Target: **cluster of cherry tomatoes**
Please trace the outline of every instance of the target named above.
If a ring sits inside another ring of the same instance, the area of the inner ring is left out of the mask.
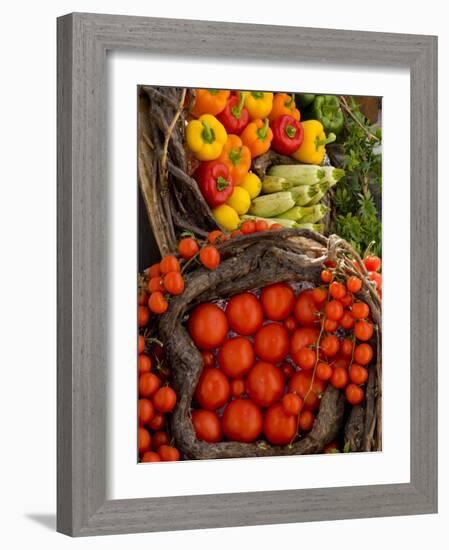
[[[157,344],[152,347],[151,354],[147,349],[144,335],[138,334],[138,392],[139,396],[138,405],[138,449],[141,462],[175,461],[180,459],[180,453],[170,442],[169,434],[166,430],[166,415],[174,410],[177,400],[176,392],[168,384],[167,373],[159,368],[163,360],[163,349]]]
[[[362,286],[362,280],[355,276],[344,278],[334,269],[330,268],[321,272],[322,286],[301,291],[297,297],[293,288],[288,283],[277,283],[263,288],[259,297],[249,292],[233,296],[223,309],[214,303],[204,303],[194,309],[188,321],[188,329],[193,341],[202,353],[204,368],[197,385],[192,420],[198,438],[211,443],[225,439],[242,442],[251,442],[263,435],[270,444],[287,445],[303,433],[312,429],[323,392],[329,384],[344,391],[347,401],[355,406],[364,400],[364,385],[368,378],[368,367],[374,356],[372,341],[375,336],[375,327],[371,319],[369,305],[356,297]]]

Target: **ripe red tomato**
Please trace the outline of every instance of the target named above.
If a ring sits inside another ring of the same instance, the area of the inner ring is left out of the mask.
[[[269,229],[273,231],[277,230],[281,230],[285,228],[280,224],[278,223],[275,223],[271,225]]]
[[[302,399],[296,394],[288,393],[283,396],[282,400],[282,404],[285,414],[290,415],[298,415],[302,407],[303,403]]]
[[[321,273],[321,278],[322,282],[326,283],[330,283],[332,280],[332,273],[328,270],[323,270]]]
[[[215,244],[219,244],[223,243],[227,239],[225,234],[221,231],[219,230],[215,230],[208,233],[208,239],[207,237],[208,242],[215,245]]]
[[[332,375],[330,379],[330,382],[335,388],[340,389],[346,386],[348,382],[348,374],[347,369],[346,369],[342,367],[334,367]]]
[[[291,442],[296,433],[297,421],[295,416],[285,412],[282,403],[276,403],[269,407],[265,415],[263,426],[264,435],[271,444],[278,445],[285,445]]]
[[[261,410],[255,403],[248,399],[236,399],[228,404],[224,412],[222,422],[222,427],[224,435],[230,440],[249,443],[255,440],[261,433],[263,425],[263,416]]]
[[[338,356],[334,358],[331,364],[333,368],[341,367],[345,369],[348,369],[350,364],[350,359],[349,357],[345,357],[340,354]]]
[[[161,431],[156,431],[152,436],[152,442],[151,440],[152,447],[154,451],[157,451],[160,446],[164,444],[168,445],[169,443],[169,438],[167,432]]]
[[[279,400],[283,393],[285,384],[284,378],[281,370],[272,364],[265,362],[257,362],[248,375],[246,381],[246,389],[249,396],[256,404],[262,407],[267,407]]]
[[[203,409],[212,410],[218,409],[224,405],[229,400],[230,394],[230,388],[228,379],[219,369],[211,368],[203,371],[199,379],[195,394],[196,399]]]
[[[164,277],[163,283],[165,290],[169,293],[173,295],[177,295],[181,294],[184,290],[185,284],[183,276],[178,272],[168,272]]]
[[[234,397],[241,397],[245,392],[245,381],[242,379],[232,379],[230,383],[230,387],[231,395]]]
[[[161,292],[164,290],[164,282],[163,277],[154,277],[148,280],[148,290],[151,294],[158,291]]]
[[[341,347],[340,351],[342,356],[348,358],[352,357],[353,350],[355,345],[352,339],[348,338],[345,338],[341,343]]]
[[[252,343],[246,338],[241,336],[227,340],[220,349],[218,355],[218,363],[222,371],[228,376],[235,378],[239,378],[246,375],[250,370],[254,363],[255,357]]]
[[[352,306],[351,313],[353,318],[356,319],[364,319],[368,317],[370,312],[369,307],[365,302],[355,302]]]
[[[340,282],[335,281],[330,284],[329,291],[332,298],[337,299],[341,299],[345,296],[346,292],[346,289],[344,284]]]
[[[366,341],[370,340],[374,332],[374,328],[372,323],[368,321],[362,320],[355,323],[354,334],[358,340],[362,341]]]
[[[139,424],[142,425],[146,424],[151,421],[154,416],[154,407],[152,402],[148,399],[139,399],[138,404],[138,414]]]
[[[308,410],[304,410],[301,414],[300,413],[298,425],[299,423],[299,428],[303,431],[310,431],[312,428],[314,424],[315,418],[312,412]]]
[[[355,276],[350,276],[347,280],[346,284],[347,288],[350,292],[355,293],[359,292],[362,286],[362,282],[361,279]]]
[[[326,357],[331,357],[335,356],[338,352],[340,348],[340,343],[338,337],[335,335],[328,335],[323,338],[320,343],[320,348],[323,353]]]
[[[268,223],[264,220],[256,220],[256,232],[265,231],[269,229]]]
[[[353,362],[349,370],[349,377],[352,382],[357,385],[363,384],[367,381],[368,377],[368,370],[364,367]]]
[[[158,450],[158,454],[160,457],[162,461],[176,461],[180,460],[180,454],[178,449],[174,447],[167,445],[161,445]]]
[[[233,238],[243,235],[243,232],[239,230],[235,230],[231,232],[230,237],[231,238]]]
[[[339,301],[343,306],[344,308],[348,308],[352,305],[353,301],[353,295],[352,293],[348,291],[343,298],[339,299]]]
[[[337,300],[332,300],[325,304],[325,317],[335,321],[339,321],[343,317],[344,311],[343,305]]]
[[[255,336],[254,345],[256,355],[261,359],[269,362],[276,363],[283,361],[287,355],[289,350],[289,337],[287,332],[283,325],[275,323],[268,323],[259,329]]]
[[[201,352],[203,363],[204,368],[208,368],[213,367],[215,363],[215,359],[213,354],[209,351],[206,350]]]
[[[372,359],[373,355],[373,349],[368,343],[363,343],[356,346],[354,353],[354,358],[355,362],[359,364],[364,366],[369,364]]]
[[[374,272],[379,270],[382,264],[382,263],[381,259],[377,256],[373,255],[369,255],[364,259],[364,263],[367,270],[368,271],[374,271]]]
[[[143,455],[141,461],[141,462],[145,463],[150,462],[157,462],[161,461],[161,459],[157,453],[153,451],[146,451]]]
[[[270,320],[279,321],[286,319],[293,311],[295,304],[295,295],[291,286],[286,283],[277,283],[268,286],[263,289],[261,295],[260,300],[265,317]]]
[[[179,272],[181,270],[180,265],[178,260],[175,256],[171,255],[166,255],[161,261],[159,265],[160,270],[161,274],[166,274],[172,271],[177,271]]]
[[[148,272],[148,276],[149,278],[156,277],[160,277],[162,273],[161,272],[159,263],[157,263],[150,266]]]
[[[312,296],[314,300],[317,305],[322,305],[327,300],[328,292],[326,288],[322,287],[317,287],[313,289]]]
[[[149,309],[145,306],[138,306],[138,325],[139,327],[143,327],[147,325],[150,318],[150,313]]]
[[[323,362],[320,362],[317,366],[316,372],[316,376],[321,380],[326,381],[330,379],[332,375],[333,371],[332,367],[328,364]]]
[[[309,370],[310,371],[304,371],[296,372],[291,378],[289,382],[288,389],[289,392],[298,394],[304,401],[304,407],[313,410],[319,409],[320,400],[319,398],[326,388],[326,382],[315,378],[312,385],[313,371]],[[310,392],[308,388],[312,388]],[[304,397],[308,394],[306,398]]]
[[[143,290],[141,290],[138,295],[138,305],[142,306],[147,304],[148,298],[148,297],[147,293]]]
[[[202,264],[208,269],[213,270],[217,268],[220,263],[221,259],[220,254],[214,245],[207,245],[200,250],[199,257]]]
[[[188,260],[194,256],[198,252],[199,248],[197,243],[195,239],[191,237],[187,237],[180,240],[178,244],[178,252],[183,259]]]
[[[173,410],[176,404],[177,398],[175,391],[171,387],[166,386],[161,388],[155,393],[153,397],[153,401],[155,408],[159,411],[163,413],[169,412]]]
[[[287,332],[292,333],[298,328],[298,324],[296,320],[293,316],[289,316],[284,320],[283,324],[287,331]]]
[[[353,317],[349,311],[344,311],[344,313],[342,317],[339,322],[341,327],[346,330],[351,330],[354,326],[355,322]]]
[[[161,381],[158,376],[151,372],[147,372],[140,375],[139,380],[139,396],[144,397],[150,397],[155,394],[161,385]]]
[[[201,350],[209,350],[219,347],[224,341],[228,331],[228,322],[226,316],[222,310],[214,304],[204,303],[196,307],[190,316],[188,323],[188,329],[191,337],[197,347]]]
[[[230,299],[226,307],[226,316],[231,327],[234,331],[242,335],[247,336],[254,334],[261,326],[263,321],[263,312],[262,307],[256,296],[249,292],[245,292],[234,296]]]
[[[211,443],[215,443],[221,441],[222,436],[221,423],[218,415],[214,412],[206,410],[195,410],[192,414],[192,422],[198,439]]]
[[[334,332],[338,327],[338,322],[327,318],[324,321],[324,331],[327,332]]]
[[[359,404],[363,401],[364,397],[364,393],[363,389],[356,385],[352,383],[346,387],[345,392],[345,396],[348,402],[353,405],[357,405]]]
[[[150,357],[142,353],[138,357],[138,371],[139,375],[144,373],[146,372],[150,372],[152,368],[152,361]]]
[[[149,309],[153,312],[157,314],[161,314],[168,310],[168,302],[164,296],[161,291],[154,291],[150,296],[148,303]]]
[[[291,338],[290,345],[290,354],[293,360],[297,364],[299,364],[299,352],[302,348],[310,346],[316,343],[319,336],[319,330],[314,328],[305,327],[305,328],[296,329]]]
[[[143,336],[139,334],[138,337],[138,353],[141,354],[144,352],[145,348],[145,340]]]
[[[248,221],[243,222],[240,228],[243,234],[247,235],[248,234],[254,233],[256,230],[256,223],[250,220],[246,220]]]
[[[139,453],[143,453],[149,450],[150,450],[151,444],[151,438],[150,434],[146,428],[140,427],[138,429],[138,447]]]
[[[153,418],[149,423],[148,425],[151,429],[156,431],[160,430],[164,427],[165,423],[165,415],[164,415],[160,413],[156,413]]]
[[[369,272],[369,279],[375,283],[377,291],[382,289],[382,276],[380,273],[374,272]]]
[[[315,302],[313,297],[314,289],[309,289],[300,293],[296,301],[294,312],[296,318],[301,325],[308,327],[312,327],[319,323],[319,314],[320,310]]]

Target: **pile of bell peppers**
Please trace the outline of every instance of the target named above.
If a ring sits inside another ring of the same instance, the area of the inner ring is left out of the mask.
[[[333,96],[299,96],[299,103],[309,101],[315,115],[314,120],[301,121],[301,113],[293,94],[256,91],[237,91],[210,89],[197,89],[193,92],[194,100],[186,130],[186,142],[193,155],[201,163],[194,176],[205,199],[219,224],[228,231],[236,230],[241,222],[239,216],[245,214],[254,198],[261,192],[261,181],[250,170],[252,160],[272,149],[280,154],[290,156],[303,163],[322,164],[325,151],[325,145],[335,140],[336,135],[341,131],[338,99]]]

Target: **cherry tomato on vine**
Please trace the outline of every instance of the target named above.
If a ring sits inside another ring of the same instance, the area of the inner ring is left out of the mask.
[[[139,453],[143,453],[151,449],[151,436],[149,432],[146,428],[142,427],[138,427],[138,447]]]
[[[373,255],[368,255],[364,260],[364,264],[367,270],[367,271],[371,271],[375,272],[379,270],[382,264],[382,263],[381,259],[377,256]]]
[[[356,319],[364,319],[368,317],[370,312],[369,307],[365,302],[355,302],[352,306],[351,313],[353,318]]]
[[[352,355],[355,345],[352,339],[348,338],[345,338],[341,343],[341,347],[340,351],[342,356],[349,358],[353,356]]]
[[[149,423],[155,415],[153,403],[147,398],[143,398],[138,400],[138,414],[139,424],[142,425]]]
[[[368,365],[372,359],[373,355],[373,349],[368,343],[363,343],[356,346],[354,353],[354,358],[355,362],[363,366]]]
[[[141,290],[138,295],[138,304],[139,306],[143,306],[147,304],[148,298],[148,297],[147,293],[143,290]]]
[[[325,317],[338,322],[342,318],[344,313],[344,309],[342,305],[339,301],[335,300],[330,300],[325,306]]]
[[[312,428],[315,420],[315,416],[313,414],[310,410],[305,410],[300,414],[298,423],[299,427],[302,431],[310,431]]]
[[[169,438],[167,432],[161,431],[156,431],[152,436],[152,440],[151,444],[154,451],[157,451],[160,446],[164,444],[167,445],[169,444]]]
[[[364,367],[353,362],[349,370],[349,377],[352,382],[357,385],[363,384],[367,381],[368,377],[368,370]]]
[[[143,327],[147,325],[150,318],[150,312],[148,308],[144,306],[138,306],[138,325],[139,327]]]
[[[301,368],[305,370],[309,370],[314,368],[316,361],[316,352],[308,347],[304,347],[298,350],[296,355],[296,359],[297,365]]]
[[[166,274],[172,271],[177,271],[179,272],[181,270],[180,265],[178,260],[175,256],[171,255],[166,255],[161,261],[159,265],[160,267],[161,274]]]
[[[178,449],[174,447],[167,445],[161,445],[158,450],[158,454],[160,457],[162,461],[176,461],[180,460],[180,454]]]
[[[163,283],[165,290],[169,293],[173,295],[177,295],[181,294],[184,290],[185,284],[183,276],[178,272],[168,272],[164,277]]]
[[[174,408],[176,404],[177,399],[176,392],[171,388],[166,386],[157,390],[153,397],[153,402],[156,409],[160,412],[164,413],[171,412]]]
[[[243,222],[240,228],[243,234],[247,235],[255,232],[256,230],[256,225],[254,221],[246,220],[248,221]]]
[[[339,322],[340,326],[345,330],[349,330],[353,328],[355,324],[355,322],[354,318],[349,311],[345,311],[342,317]]]
[[[350,364],[350,358],[342,356],[343,355],[339,354],[333,359],[331,364],[333,368],[342,367],[340,368],[348,369],[348,368]]]
[[[198,244],[194,238],[190,237],[185,237],[180,240],[178,244],[178,252],[182,258],[186,260],[190,259],[198,253],[199,249]]]
[[[281,224],[277,223],[275,223],[271,225],[269,229],[274,231],[279,230],[285,229],[284,228]]]
[[[160,413],[156,413],[151,421],[149,422],[148,426],[153,430],[160,430],[164,427],[165,423],[165,415],[164,415]]]
[[[345,396],[348,402],[353,405],[358,405],[363,401],[364,397],[364,393],[363,389],[353,383],[349,383],[345,390]]]
[[[315,378],[312,383],[313,370],[296,372],[295,372],[289,381],[288,388],[288,392],[298,394],[304,401],[304,407],[313,410],[319,409],[320,400],[319,398],[326,388],[326,382]]]
[[[355,323],[354,334],[358,340],[364,341],[364,342],[369,340],[373,337],[374,329],[372,322],[362,320]]]
[[[142,353],[138,357],[138,371],[139,375],[144,373],[146,372],[150,372],[152,368],[152,362],[151,358],[147,355]]]
[[[211,245],[207,245],[200,250],[199,257],[202,264],[208,269],[213,270],[217,268],[220,263],[221,259],[220,254],[215,246]]]
[[[335,356],[338,352],[340,348],[340,343],[338,337],[335,335],[330,335],[323,337],[320,343],[320,348],[323,353],[326,357],[331,357]]]
[[[347,385],[348,381],[348,374],[347,369],[346,369],[342,367],[334,367],[332,375],[330,379],[330,383],[336,388],[339,389],[343,388]]]
[[[345,296],[346,292],[346,289],[344,284],[340,282],[335,281],[330,284],[329,291],[330,295],[335,299],[341,299]]]
[[[243,235],[243,232],[240,230],[235,230],[231,232],[230,237],[231,238],[233,238]]]
[[[138,335],[138,353],[140,354],[144,352],[145,348],[145,340],[143,336],[142,335]]]
[[[149,278],[158,277],[160,277],[162,273],[161,272],[159,263],[158,263],[151,265],[148,271],[148,274]]]
[[[352,293],[348,291],[343,298],[339,299],[339,301],[343,306],[343,307],[347,308],[351,306],[353,302],[353,295]]]
[[[338,322],[331,319],[326,318],[324,321],[323,327],[325,332],[331,333],[338,329]]]
[[[369,279],[375,283],[377,291],[382,290],[382,276],[380,273],[374,272],[369,272]]]
[[[148,303],[149,308],[153,313],[160,314],[164,313],[168,308],[168,302],[164,295],[160,291],[156,291],[150,295]]]
[[[156,392],[159,388],[161,384],[161,381],[158,376],[151,372],[143,373],[139,378],[139,395],[142,397],[152,397]]]
[[[312,295],[314,302],[318,305],[322,305],[327,299],[328,294],[327,290],[323,287],[317,287],[313,289]]]
[[[332,367],[328,364],[323,362],[321,362],[317,364],[316,375],[320,380],[326,381],[330,379],[332,375],[333,371]]]
[[[347,281],[346,284],[347,288],[350,292],[355,293],[359,292],[362,286],[362,282],[361,279],[355,276],[350,276]]]
[[[162,292],[164,289],[164,282],[163,277],[158,276],[151,278],[148,282],[148,289],[151,294],[158,291]]]
[[[208,233],[208,235],[207,239],[209,243],[214,245],[223,243],[223,242],[227,240],[226,236],[222,231],[218,230],[214,230],[214,231]]]
[[[286,415],[298,415],[301,410],[303,403],[302,399],[296,394],[288,393],[283,396],[282,401],[282,406]]]
[[[256,296],[249,292],[245,292],[234,296],[228,301],[225,312],[230,326],[234,331],[242,335],[247,336],[254,334],[262,325],[263,319],[263,312],[262,307]]]
[[[269,229],[268,223],[264,220],[256,220],[256,232],[258,232],[265,231]]]
[[[141,462],[145,463],[150,462],[159,462],[162,460],[161,459],[157,453],[153,451],[146,451],[143,455],[141,461]]]
[[[299,359],[299,352],[302,348],[310,346],[316,344],[319,336],[319,330],[314,328],[306,327],[296,329],[291,337],[290,342],[290,354],[294,362],[298,365]]]
[[[321,273],[321,278],[322,282],[326,283],[330,283],[332,280],[332,273],[328,270],[323,270]]]

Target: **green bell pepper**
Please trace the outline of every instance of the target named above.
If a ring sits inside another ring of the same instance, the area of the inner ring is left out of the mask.
[[[295,100],[296,104],[299,109],[302,109],[312,104],[315,98],[315,94],[295,94]]]
[[[323,95],[321,96],[316,96],[312,108],[313,114],[315,119],[319,120],[322,124],[326,133],[327,134],[331,132],[337,135],[342,131],[344,123],[344,118],[338,98],[336,96],[328,95]]]

